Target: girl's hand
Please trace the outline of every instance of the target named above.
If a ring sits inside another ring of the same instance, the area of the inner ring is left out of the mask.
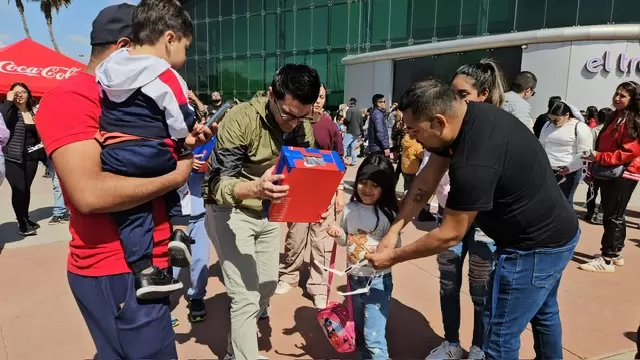
[[[334,224],[332,224],[326,230],[328,234],[329,235],[335,238],[343,236],[342,235],[343,231],[341,228]]]
[[[345,197],[344,190],[338,190],[336,194],[335,205],[335,209],[336,213],[339,213],[343,211],[346,202]]]
[[[206,162],[199,160],[205,155],[204,153],[202,154],[194,155],[193,165],[192,167],[194,171],[199,171],[201,168],[205,163]]]
[[[565,176],[570,173],[570,171],[568,167],[563,167],[559,170],[559,174],[563,176]]]
[[[598,152],[592,150],[587,154],[583,155],[582,158],[584,160],[592,161],[592,162],[596,161],[596,159]]]
[[[6,100],[8,101],[12,101],[14,100],[14,96],[15,92],[16,91],[12,90],[8,92],[6,96]]]

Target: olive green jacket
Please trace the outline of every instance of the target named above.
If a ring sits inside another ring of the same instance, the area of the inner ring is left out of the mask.
[[[203,197],[205,204],[229,205],[248,211],[257,216],[261,214],[263,208],[261,199],[249,199],[242,201],[235,196],[235,187],[240,183],[254,180],[260,178],[267,169],[275,164],[283,146],[311,147],[314,143],[312,128],[308,122],[302,122],[294,131],[284,134],[268,111],[268,95],[264,92],[259,92],[249,101],[235,106],[228,111],[219,125],[214,153],[209,157],[209,169],[203,182]]]

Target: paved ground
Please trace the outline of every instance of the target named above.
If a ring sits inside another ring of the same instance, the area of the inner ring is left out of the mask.
[[[48,226],[52,201],[50,181],[42,178],[40,173],[34,182],[30,217],[43,225],[38,236],[22,239],[17,234],[10,203],[10,191],[7,183],[0,187],[0,272],[5,275],[0,278],[0,339],[0,360],[78,359],[94,357],[95,351],[91,339],[67,286],[65,268],[69,235],[65,225]],[[635,228],[640,213],[629,211],[628,241],[625,249],[626,267],[618,268],[616,274],[592,274],[578,271],[576,266],[598,252],[602,228],[582,223],[583,234],[574,258],[565,272],[559,295],[564,334],[565,359],[594,359],[598,358],[632,359],[640,313],[637,301],[640,267],[640,231]],[[388,329],[390,352],[394,358],[409,359],[425,358],[430,349],[441,342],[443,333],[438,294],[438,272],[434,257],[399,265],[394,270],[394,295]],[[260,349],[272,359],[315,359],[340,358],[328,344],[316,322],[312,303],[299,287],[286,295],[276,296],[272,301],[270,320],[260,323]],[[221,282],[215,252],[212,252],[212,266],[206,302],[209,313],[208,321],[193,326],[186,321],[185,299],[181,299],[174,312],[182,320],[176,331],[180,358],[214,359],[223,356],[228,326],[227,299]],[[463,346],[469,347],[472,328],[472,307],[466,282],[463,286],[461,338]],[[521,359],[533,358],[532,335],[528,329],[522,336]],[[410,225],[403,236],[405,242],[419,238],[421,231]],[[640,198],[637,194],[631,205],[640,211]],[[355,173],[351,168],[347,179],[353,179]],[[577,199],[581,199],[585,189],[580,189]],[[337,278],[337,287],[345,283]]]

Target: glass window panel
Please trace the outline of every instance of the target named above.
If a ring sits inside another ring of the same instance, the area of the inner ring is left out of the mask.
[[[187,12],[188,12],[192,19],[195,19],[195,5],[196,7],[195,1],[186,1],[183,5],[183,6]]]
[[[191,47],[195,47],[197,56],[202,57],[206,57],[208,54],[208,39],[207,28],[208,24],[204,21],[195,24],[195,32],[194,36],[195,44],[191,44]]]
[[[220,11],[222,17],[231,17],[233,14],[233,1],[227,0],[221,0],[221,7]]]
[[[545,28],[568,27],[576,25],[576,20],[579,0],[563,0],[559,1],[547,2]]]
[[[296,7],[299,9],[303,8],[310,7],[312,0],[296,0]]]
[[[234,31],[234,20],[231,18],[226,18],[221,20],[221,24],[220,49],[221,54],[229,55],[233,54],[234,50],[234,35],[233,37]]]
[[[313,0],[315,6],[319,6],[326,5],[328,4],[328,0]],[[337,1],[333,1],[334,4]]]
[[[610,22],[611,18],[611,10],[613,6],[613,0],[580,0],[578,12],[578,25],[589,25],[606,24]],[[635,16],[636,20],[638,20],[637,14]]]
[[[440,80],[448,83],[451,79],[451,74],[455,73],[460,64],[460,53],[448,53],[450,54],[445,54],[434,56],[434,71],[433,77]]]
[[[307,9],[299,10],[293,12],[296,20],[295,33],[295,48],[298,50],[307,50],[311,48],[311,36],[313,24],[312,21],[312,9],[308,8]],[[315,30],[319,32],[317,26]]]
[[[244,56],[235,59],[235,91],[240,92],[249,92],[249,80],[247,76],[248,72],[248,59]]]
[[[262,21],[263,17],[260,15],[253,15],[249,17],[249,28],[248,32],[249,36],[249,52],[254,53],[260,53],[263,49],[263,26]]]
[[[277,15],[278,14],[272,13],[264,15],[264,26],[265,48],[265,52],[272,52],[277,50],[278,38]]]
[[[208,28],[208,37],[207,41],[209,56],[217,56],[219,53],[219,45],[220,41],[219,36],[219,30],[220,24],[218,20],[209,20],[207,28]]]
[[[221,0],[207,0],[208,4],[207,8],[208,18],[213,19],[217,19],[220,15],[220,8],[219,8]]]
[[[185,71],[186,75],[185,80],[189,89],[196,89],[197,85],[197,63],[195,59],[188,59],[187,58]]]
[[[278,59],[274,56],[266,56],[264,62],[264,89],[266,90],[270,86],[273,79],[273,77],[275,73],[278,68]]]
[[[208,64],[208,58],[201,58],[197,60],[197,86],[196,93],[207,93],[209,90]]]
[[[210,57],[208,63],[208,68],[207,73],[208,71],[209,91],[210,93],[214,91],[218,90],[218,83],[217,58]],[[205,104],[209,102],[208,98],[206,103],[205,101]]]
[[[248,49],[248,19],[245,15],[235,18],[235,31],[232,35],[235,39],[235,53],[239,55],[247,53]]]
[[[278,0],[264,0],[264,7],[265,11],[273,11],[277,9],[278,5]]]
[[[515,18],[515,9],[517,0],[490,0],[489,5],[487,32],[491,34],[508,33],[513,31]]]
[[[614,0],[613,21],[615,23],[638,23],[640,11],[640,1],[634,0]]]
[[[325,109],[329,110],[330,111],[336,111],[338,108],[340,104],[344,103],[344,94],[341,90],[340,92],[332,92],[327,94],[326,99]]]
[[[389,40],[393,42],[407,41],[410,37],[411,15],[411,11],[410,0],[395,0],[391,2],[390,24]]]
[[[358,45],[360,41],[360,14],[362,6],[361,2],[353,2],[348,5],[349,6],[348,17],[348,42],[352,47]]]
[[[248,11],[248,6],[247,1],[253,1],[251,0],[234,0],[234,13],[237,15],[243,15],[247,13]]]
[[[436,36],[438,40],[457,38],[459,34],[460,28],[461,4],[462,0],[448,0],[444,1],[440,0],[438,4],[436,17]]]
[[[307,51],[303,52],[298,51],[295,55],[295,60],[297,64],[304,64],[311,65],[311,60],[312,52]]]
[[[329,7],[330,11],[330,45],[333,47],[344,47],[348,42],[348,29],[349,13],[348,15],[349,8],[349,4],[340,4]],[[313,28],[318,29],[319,24]]]
[[[264,58],[261,56],[254,56],[249,59],[248,69],[249,85],[249,92],[254,93],[260,90],[265,90],[264,85]]]
[[[332,51],[329,55],[329,61],[328,74],[327,87],[332,91],[344,91],[344,85],[345,71],[344,66],[342,63],[342,58],[346,56],[346,51]]]
[[[191,58],[196,56],[197,55],[196,50],[196,44],[191,44],[188,48],[186,54],[187,58]]]
[[[198,20],[204,20],[207,16],[207,2],[205,1],[195,1],[195,15],[194,17],[191,13],[193,19]]]
[[[390,8],[389,4],[389,0],[371,0],[370,6],[371,18],[369,25],[370,38],[369,42],[372,44],[383,44],[387,42],[389,33],[388,34],[390,19],[389,12]]]
[[[412,11],[413,17],[411,27],[411,37],[414,41],[419,40],[427,40],[431,41],[435,36],[436,8],[437,0],[413,0],[413,7]]]
[[[283,9],[291,9],[293,8],[295,4],[295,0],[280,0],[280,8]]]
[[[515,27],[517,31],[524,31],[540,29],[544,27],[544,23],[546,6],[546,0],[518,0],[517,6],[516,23]]]
[[[485,0],[463,0],[462,5],[462,15],[460,36],[479,36],[486,33],[486,27],[488,7],[488,2]]]
[[[306,63],[317,69],[321,82],[325,84],[327,83],[328,66],[327,51],[323,51],[321,52],[314,52],[310,57],[310,61]]]
[[[234,60],[231,58],[226,58],[219,61],[219,82],[218,89],[225,95],[223,96],[231,97],[235,86],[234,84],[235,80],[234,67]]]
[[[296,29],[295,28],[295,20],[293,11],[284,11],[280,13],[280,22],[279,20],[280,27],[278,33],[278,48],[281,50],[293,50],[295,46],[294,41]]]
[[[313,9],[313,17],[312,34],[313,32],[312,44],[311,46],[316,49],[320,48],[324,49],[328,46],[329,28],[329,19],[328,21],[329,7],[317,7]]]
[[[260,14],[263,9],[263,0],[248,0],[249,2],[249,12],[252,14]]]

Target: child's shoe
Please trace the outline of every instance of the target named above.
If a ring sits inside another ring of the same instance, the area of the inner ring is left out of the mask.
[[[188,306],[189,310],[188,317],[190,322],[193,323],[201,322],[205,320],[207,316],[207,314],[204,301],[201,299],[191,299]]]
[[[478,346],[472,345],[469,351],[468,359],[471,360],[482,360],[486,359],[485,353]]]
[[[157,267],[154,266],[150,272],[142,272],[135,274],[135,281],[136,297],[140,299],[158,299],[167,297],[172,293],[183,288],[183,284],[179,281],[175,280]]]
[[[182,268],[189,267],[191,264],[191,260],[192,260],[190,247],[191,243],[191,238],[183,231],[178,229],[173,231],[168,248],[169,253],[170,257],[170,265]]]
[[[454,344],[447,342],[449,341],[445,341],[440,345],[432,350],[425,360],[432,359],[437,359],[441,360],[446,359],[461,359],[463,355],[463,350],[459,344]]]

